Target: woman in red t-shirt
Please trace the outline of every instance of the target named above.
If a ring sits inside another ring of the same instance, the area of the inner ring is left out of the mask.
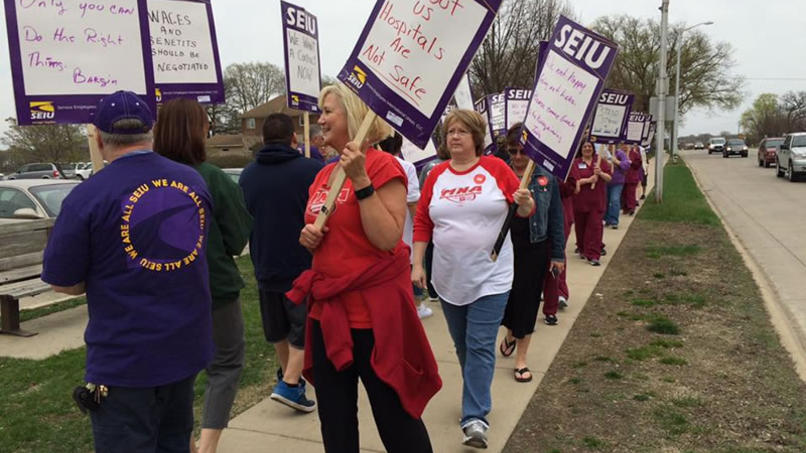
[[[576,187],[574,204],[574,220],[577,244],[581,257],[586,258],[591,265],[598,266],[602,250],[603,222],[606,206],[606,187],[611,178],[611,167],[606,160],[595,154],[593,145],[589,142],[582,144],[581,155],[573,161],[573,171],[576,175]]]
[[[327,452],[358,452],[357,381],[360,376],[369,397],[374,418],[386,450],[392,452],[432,452],[428,432],[420,417],[425,405],[441,386],[436,363],[416,311],[409,278],[409,248],[401,241],[407,206],[405,173],[393,155],[351,141],[369,109],[350,89],[339,83],[323,88],[318,102],[322,112],[319,121],[326,145],[340,151],[339,160],[322,168],[311,186],[300,243],[313,253],[312,268],[297,279],[288,297],[297,302],[307,294],[309,311],[306,335],[305,375],[315,386],[324,447]],[[313,224],[327,197],[336,169],[343,169],[347,177],[326,226],[320,229]],[[366,142],[375,143],[390,135],[391,129],[382,119],[376,118],[369,129]]]

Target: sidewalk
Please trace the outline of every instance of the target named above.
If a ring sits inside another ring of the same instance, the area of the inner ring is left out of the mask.
[[[606,229],[604,236],[608,254],[602,261],[602,267],[593,267],[574,255],[574,234],[569,239],[567,252],[568,260],[568,283],[571,293],[568,309],[558,313],[559,325],[546,326],[540,313],[531,345],[528,362],[534,378],[530,383],[516,383],[513,377],[514,357],[504,358],[497,354],[495,377],[493,381],[493,409],[489,417],[490,425],[488,451],[500,453],[580,312],[606,269],[610,258],[614,255],[633,220],[631,216],[621,216],[619,230]],[[266,399],[233,419],[223,434],[219,452],[224,453],[264,452],[269,445],[273,451],[301,453],[323,452],[317,414],[301,415],[269,399]],[[472,452],[478,450],[461,445],[461,433],[458,426],[461,408],[461,379],[460,370],[442,312],[438,304],[429,304],[435,314],[423,322],[437,360],[444,387],[430,402],[423,416],[435,452]],[[359,420],[362,452],[384,452],[363,387],[359,384]],[[498,339],[500,343],[504,332],[501,328]],[[650,191],[653,180],[650,172]],[[313,389],[308,396],[313,397]]]

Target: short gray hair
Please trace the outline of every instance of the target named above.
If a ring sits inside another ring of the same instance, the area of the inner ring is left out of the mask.
[[[317,124],[315,124],[310,126],[310,137],[312,138],[317,136],[322,135],[321,127]]]
[[[131,134],[117,134],[104,132],[99,129],[98,132],[103,143],[113,147],[124,147],[141,143],[153,141],[153,134],[151,129],[146,132]],[[125,129],[138,130],[142,130],[146,127],[139,119],[123,119],[112,124],[116,130]]]

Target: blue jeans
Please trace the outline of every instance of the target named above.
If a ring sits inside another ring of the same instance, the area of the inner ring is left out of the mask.
[[[195,379],[194,375],[183,380],[157,387],[142,388],[110,387],[107,397],[103,399],[99,409],[90,413],[96,453],[187,453],[193,428],[193,386]]]
[[[606,225],[618,225],[621,206],[621,196],[624,184],[608,184],[607,189],[607,197],[608,203],[606,213],[604,218]]]
[[[485,296],[480,298],[468,305],[462,306],[453,305],[441,300],[441,303],[448,327],[455,346],[463,377],[462,416],[461,427],[474,418],[488,424],[486,416],[491,411],[491,387],[494,371],[496,355],[496,338],[508,299],[509,291],[504,293]]]

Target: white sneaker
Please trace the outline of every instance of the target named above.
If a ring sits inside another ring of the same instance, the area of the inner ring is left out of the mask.
[[[564,309],[568,307],[569,306],[567,298],[563,297],[564,296],[559,296],[558,300],[558,304],[560,309]]]
[[[433,302],[439,302],[439,298],[437,297],[433,297],[429,296],[428,299],[428,301]]]
[[[425,303],[420,303],[417,308],[417,312],[420,319],[428,318],[429,317],[433,315],[433,313],[432,309],[428,307]]]
[[[482,449],[486,449],[488,445],[487,436],[488,425],[480,420],[475,419],[470,421],[464,426],[462,428],[464,436],[463,437],[463,443],[464,445]]]

